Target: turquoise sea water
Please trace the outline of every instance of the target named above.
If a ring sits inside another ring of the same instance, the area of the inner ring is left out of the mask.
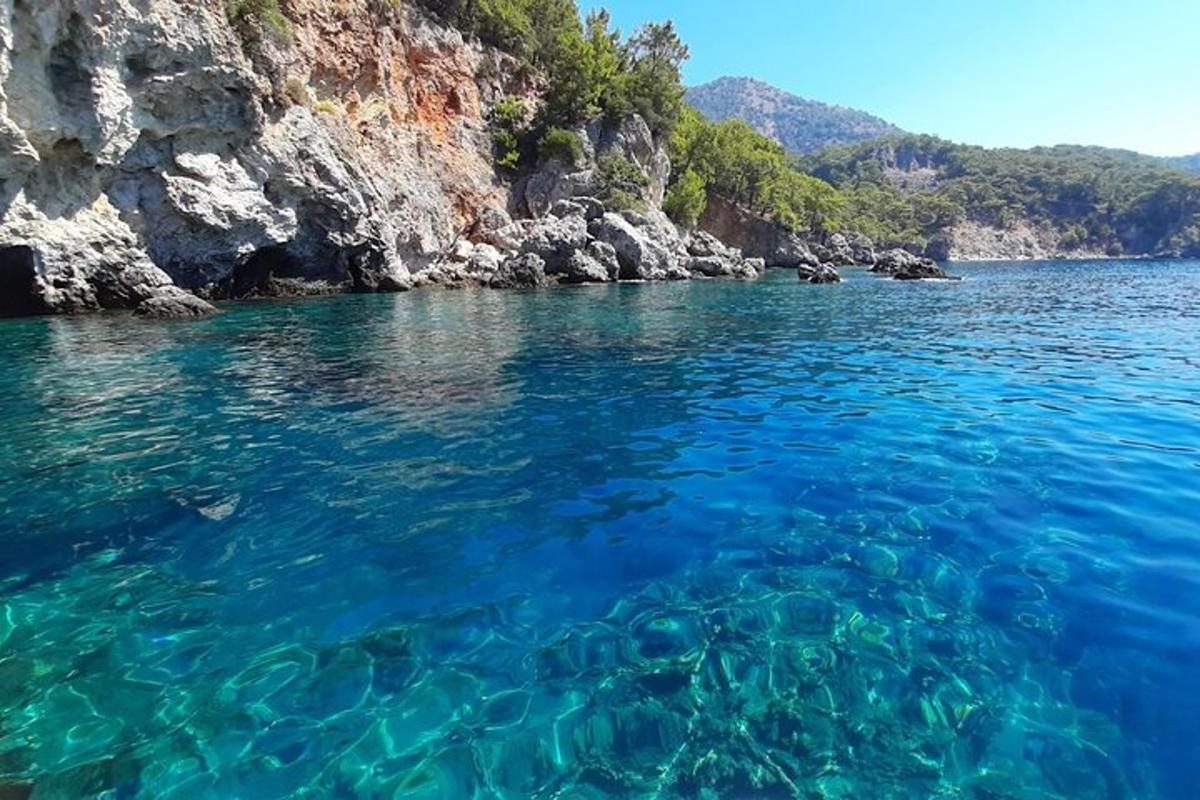
[[[155,324],[117,315],[0,321],[0,796],[138,798],[757,798],[1182,799],[1200,795],[1200,263],[964,265],[965,283],[897,283],[854,272],[842,286],[807,286],[780,272],[760,282],[606,286],[536,292],[443,292],[231,305],[217,319]]]

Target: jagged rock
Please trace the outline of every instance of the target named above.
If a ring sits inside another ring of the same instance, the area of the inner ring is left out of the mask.
[[[609,243],[596,240],[592,240],[587,244],[586,254],[596,261],[604,268],[608,280],[613,281],[618,279],[620,271],[620,264],[615,249]]]
[[[469,241],[460,239],[456,241],[450,250],[447,254],[447,258],[452,261],[461,263],[469,261],[475,250],[475,245]]]
[[[752,271],[754,275],[747,275],[747,277],[759,277],[766,271],[766,262],[761,258],[743,258],[743,264],[747,269]]]
[[[532,174],[525,177],[514,186],[514,194],[530,216],[537,218],[553,212],[554,206],[562,200],[601,196],[606,185],[599,169],[599,160],[610,155],[618,156],[637,166],[646,178],[646,186],[640,198],[648,208],[657,208],[661,205],[670,171],[670,162],[664,146],[655,141],[649,127],[641,116],[635,114],[616,124],[604,118],[572,131],[580,145],[580,158],[576,164],[568,164],[557,158],[546,159]],[[592,206],[587,213],[589,220],[600,216]]]
[[[596,177],[594,167],[577,168],[573,165],[568,165],[557,159],[550,159],[542,164],[534,173],[526,177],[519,185],[519,193],[523,197],[525,208],[531,217],[540,218],[550,213],[552,208],[561,201],[579,196],[588,196],[594,194],[596,189]]]
[[[584,209],[582,205],[570,199],[563,199],[556,202],[548,211],[548,215],[553,217],[560,218],[570,216],[584,216]]]
[[[502,251],[510,253],[514,253],[519,250],[532,229],[538,224],[537,220],[522,219],[514,221],[503,227],[492,232],[487,239],[487,243],[492,244]]]
[[[664,271],[661,279],[675,281],[690,280],[694,275],[689,271],[685,265],[672,261]]]
[[[562,270],[558,273],[562,282],[567,284],[584,283],[602,283],[612,280],[610,273],[604,264],[585,252],[576,251],[567,261]]]
[[[588,226],[583,216],[573,214],[560,217],[550,216],[540,219],[533,227],[520,247],[520,253],[534,253],[542,259],[549,274],[554,274],[565,268],[567,262],[575,252],[584,248],[588,240]]]
[[[480,243],[475,245],[468,261],[471,271],[484,274],[494,273],[501,265],[503,257],[497,248],[489,244]]]
[[[429,265],[411,274],[411,286],[415,288],[434,286],[449,288],[460,288],[483,285],[487,285],[493,274],[480,276],[473,272],[469,264],[461,262],[440,261]]]
[[[798,269],[798,276],[801,281],[816,284],[824,284],[841,282],[841,277],[834,265],[827,263],[814,267],[807,265],[801,265]]]
[[[948,278],[947,274],[939,268],[935,262],[930,259],[920,257],[901,249],[896,248],[885,252],[878,255],[876,262],[871,271],[877,273],[887,274],[898,280],[914,280],[931,278],[936,279],[944,279]]]
[[[853,251],[846,237],[840,233],[831,235],[825,244],[824,252],[814,249],[821,257],[822,262],[828,262],[836,266],[847,266],[856,263]]]
[[[137,306],[171,283],[213,296],[242,285],[257,294],[270,291],[387,290],[408,285],[407,270],[429,265],[460,236],[483,242],[508,224],[505,192],[496,182],[486,109],[498,96],[523,96],[525,83],[510,57],[464,41],[460,33],[437,23],[411,4],[349,4],[333,26],[324,7],[301,4],[288,7],[294,34],[287,43],[266,43],[260,51],[244,46],[220,3],[199,5],[170,0],[115,3],[104,0],[59,0],[53,3],[18,3],[0,18],[0,247],[17,266],[20,298],[3,302],[11,314]],[[298,98],[312,76],[321,76],[322,92],[338,104],[338,113],[316,113]],[[485,61],[505,67],[482,79],[478,66]],[[281,87],[289,80],[300,89],[287,101]],[[37,263],[34,276],[26,280],[23,262]]]
[[[553,217],[582,216],[585,220],[590,221],[603,215],[605,211],[603,203],[595,198],[583,196],[557,201],[548,213]]]
[[[623,216],[609,212],[589,224],[588,230],[595,239],[608,244],[614,249],[620,267],[619,278],[626,280],[652,280],[665,278],[669,268],[676,266],[672,253],[666,246],[632,224]]]
[[[732,248],[727,247],[714,236],[704,231],[697,230],[690,233],[686,242],[686,248],[688,253],[693,256],[700,257],[713,256],[730,257],[733,252],[739,252]]]
[[[163,289],[142,301],[135,307],[134,312],[138,316],[157,319],[184,318],[192,318],[205,316],[216,313],[217,309],[206,301],[184,290],[171,286]]]
[[[506,259],[494,275],[489,278],[488,285],[492,288],[504,289],[525,288],[533,288],[545,286],[547,282],[544,260],[534,253],[527,252],[520,255]]]
[[[867,235],[860,233],[854,233],[847,236],[849,246],[851,255],[855,264],[866,266],[870,266],[874,265],[876,258],[875,250],[873,241]]]
[[[713,255],[697,256],[690,259],[687,263],[687,268],[690,273],[706,277],[717,277],[731,274],[732,266],[728,259]]]

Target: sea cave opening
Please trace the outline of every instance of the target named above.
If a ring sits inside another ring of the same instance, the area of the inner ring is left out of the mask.
[[[18,245],[0,248],[0,317],[30,316],[47,312],[45,301],[38,289],[37,283],[36,254],[32,248],[24,245]]]

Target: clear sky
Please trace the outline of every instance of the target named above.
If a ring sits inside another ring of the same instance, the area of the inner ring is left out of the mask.
[[[750,75],[807,98],[863,109],[911,131],[936,134],[956,141],[993,146],[1025,146],[1076,143],[1122,147],[1162,156],[1200,152],[1200,0],[802,0],[794,2],[683,0],[579,0],[582,8],[604,5],[625,34],[643,21],[673,19],[693,54],[684,78],[691,85],[725,75]]]

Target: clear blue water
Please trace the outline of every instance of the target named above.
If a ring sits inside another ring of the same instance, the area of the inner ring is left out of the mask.
[[[1108,263],[962,266],[967,282],[902,284],[855,273],[842,286],[808,286],[781,272],[760,282],[606,286],[524,293],[462,291],[231,305],[217,319],[153,324],[117,315],[3,321],[0,343],[0,796],[129,798],[969,798],[973,800],[1197,798],[1200,785],[1200,263]]]

